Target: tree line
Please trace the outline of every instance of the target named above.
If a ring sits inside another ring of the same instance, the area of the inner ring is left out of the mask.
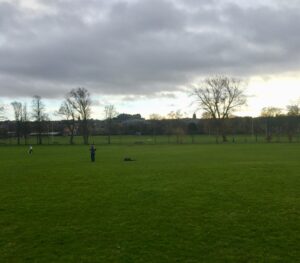
[[[74,132],[77,124],[80,128],[84,144],[88,144],[89,131],[88,122],[91,116],[91,100],[90,95],[87,89],[80,87],[76,89],[72,89],[69,93],[66,94],[65,98],[56,114],[63,118],[64,125],[66,125],[70,131],[70,144],[73,144]],[[46,125],[50,122],[49,116],[46,112],[46,107],[40,96],[35,95],[32,100],[30,114],[28,111],[27,105],[17,101],[12,102],[11,104],[14,113],[15,133],[17,139],[17,143],[20,144],[21,137],[23,137],[26,145],[29,134],[33,134],[36,136],[37,144],[42,144],[42,140]],[[1,119],[4,120],[4,108],[0,107],[1,115]],[[34,133],[30,132],[34,129]]]
[[[37,144],[41,144],[46,130],[50,131],[49,126],[55,125],[55,131],[68,130],[69,144],[74,144],[74,135],[81,135],[83,139],[83,144],[89,144],[89,135],[107,135],[107,143],[111,144],[111,134],[151,134],[156,141],[156,135],[165,135],[170,136],[175,135],[179,144],[182,137],[187,134],[193,136],[197,134],[207,134],[214,135],[217,141],[227,142],[230,135],[233,139],[235,134],[251,133],[254,137],[264,133],[267,141],[272,141],[275,135],[282,134],[286,134],[291,142],[299,130],[299,119],[300,113],[299,104],[291,105],[287,105],[287,114],[283,114],[283,110],[275,107],[267,107],[262,109],[261,116],[257,118],[241,118],[234,115],[235,112],[247,103],[247,98],[243,84],[239,79],[222,76],[213,76],[205,79],[196,87],[192,90],[191,95],[197,108],[202,110],[202,119],[197,119],[195,113],[192,119],[183,118],[180,111],[170,113],[165,118],[158,114],[151,114],[149,120],[144,120],[140,117],[131,122],[128,114],[129,120],[123,117],[127,114],[119,115],[118,114],[114,105],[107,105],[104,110],[105,118],[104,122],[91,120],[91,99],[90,94],[87,89],[81,87],[74,89],[67,93],[61,105],[56,114],[63,119],[59,122],[51,122],[46,112],[45,105],[40,96],[34,96],[31,105],[31,111],[29,114],[27,105],[20,102],[15,101],[11,103],[14,114],[14,120],[12,130],[14,135],[17,139],[18,145],[23,137],[26,144],[29,135],[35,135]],[[4,108],[0,106],[0,120],[4,120]],[[2,138],[5,132],[2,128]]]

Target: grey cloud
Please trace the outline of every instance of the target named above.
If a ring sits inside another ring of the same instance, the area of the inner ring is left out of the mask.
[[[102,104],[104,103],[98,100],[92,100],[92,106],[105,106],[105,104]]]
[[[264,5],[252,0],[252,5],[231,0],[222,1],[166,0],[121,1],[77,0],[72,1],[62,0],[49,1],[39,0],[44,8],[36,11],[23,8],[15,2],[0,2],[0,86],[1,96],[30,96],[36,93],[48,98],[61,97],[72,88],[79,86],[85,86],[93,93],[130,96],[154,96],[159,93],[170,94],[191,82],[195,77],[218,73],[247,76],[258,74],[298,70],[300,65],[299,55],[300,39],[297,26],[300,16],[300,4],[296,1],[291,1],[287,4],[276,0],[270,0]]]

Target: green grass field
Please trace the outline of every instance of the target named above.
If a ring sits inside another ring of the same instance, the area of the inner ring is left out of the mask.
[[[35,146],[33,155],[28,155],[25,147],[0,147],[0,262],[7,262],[196,262],[299,262],[300,226],[300,144],[243,144],[217,145],[163,145],[97,146],[96,163],[90,163],[88,147],[82,146]],[[122,162],[125,156],[136,158],[136,162]]]

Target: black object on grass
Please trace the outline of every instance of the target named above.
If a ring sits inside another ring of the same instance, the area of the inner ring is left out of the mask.
[[[136,161],[136,160],[129,157],[126,157],[122,160],[125,161]]]

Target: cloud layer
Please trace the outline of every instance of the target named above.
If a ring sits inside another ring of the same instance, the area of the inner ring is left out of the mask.
[[[196,77],[219,73],[243,76],[247,76],[299,70],[300,62],[300,37],[299,33],[300,1],[266,1],[251,1],[217,0],[212,1],[196,0],[125,0],[121,1],[91,0],[54,0],[0,1],[0,96],[10,97],[40,95],[47,98],[62,97],[69,89],[79,86],[86,86],[92,93],[147,96],[157,93],[168,92],[177,90],[193,81]]]

